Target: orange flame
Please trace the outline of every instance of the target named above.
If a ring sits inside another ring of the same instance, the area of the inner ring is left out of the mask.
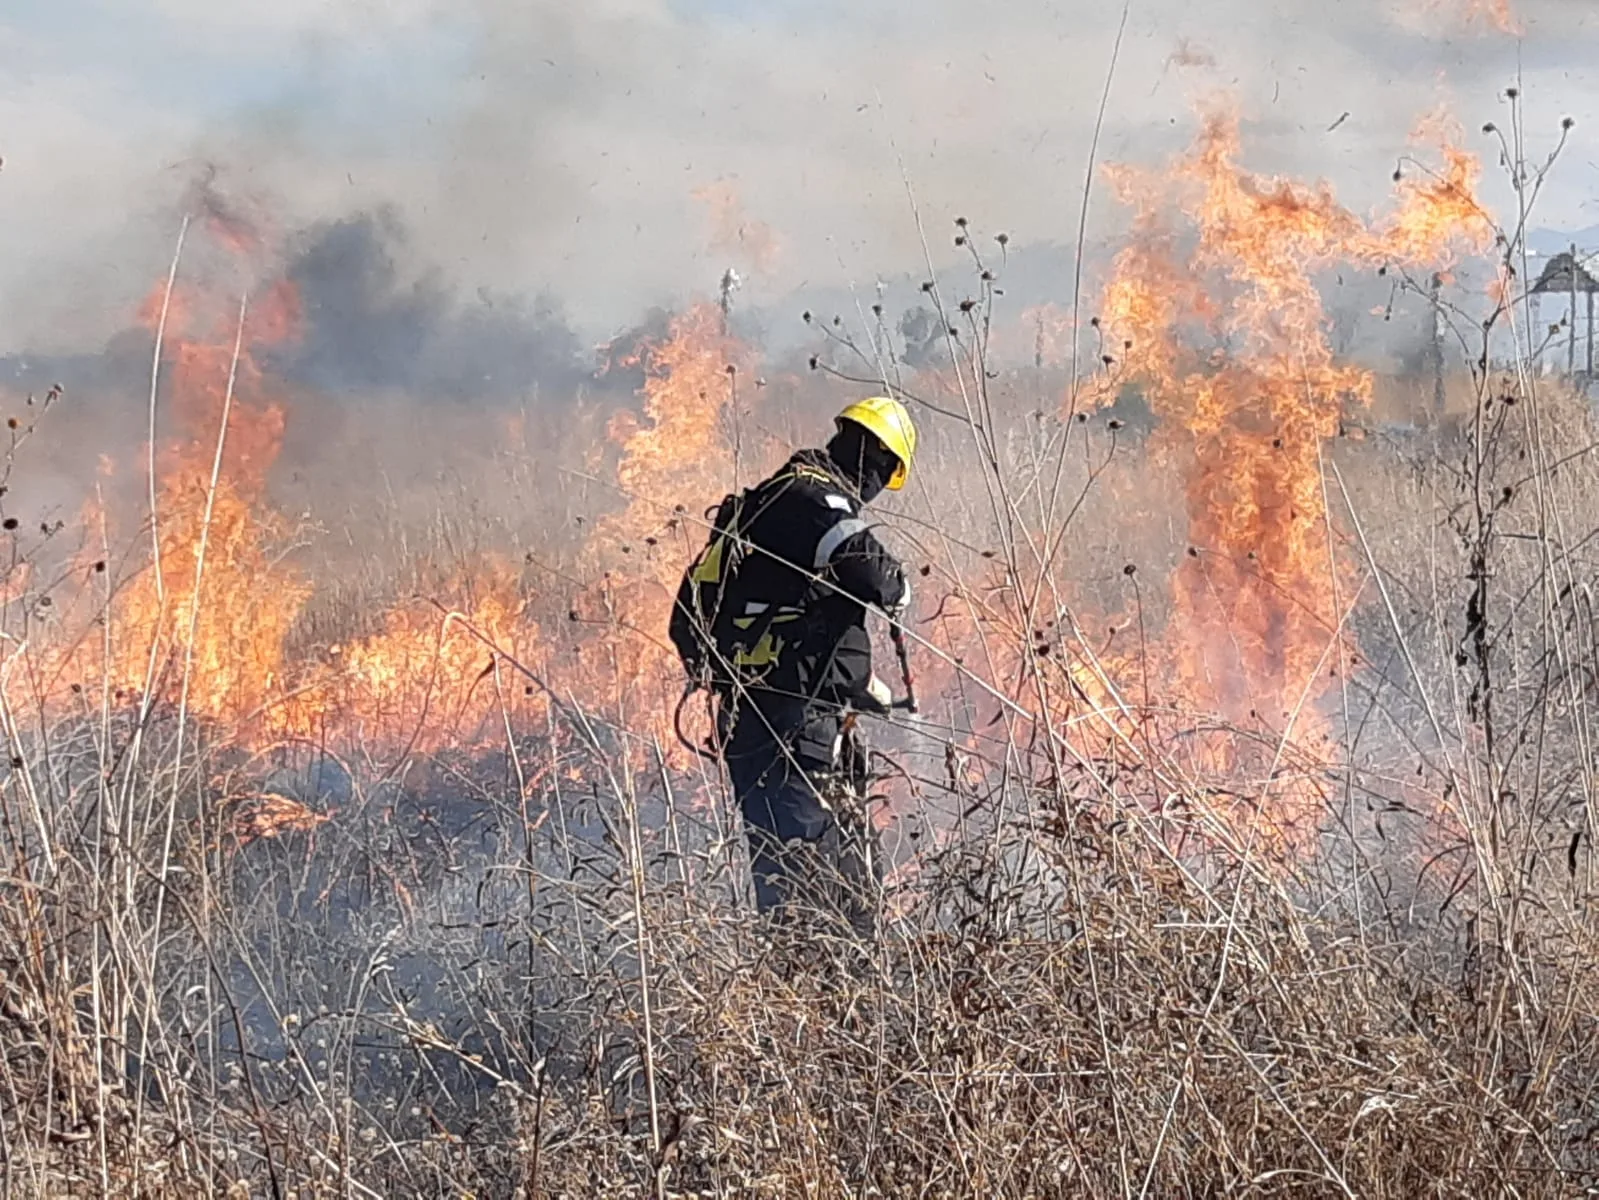
[[[1479,160],[1455,144],[1461,130],[1443,110],[1424,116],[1412,134],[1413,145],[1435,147],[1444,162],[1441,171],[1424,168],[1402,171],[1398,180],[1399,207],[1379,228],[1377,244],[1364,258],[1387,257],[1404,265],[1449,267],[1461,251],[1478,255],[1487,250],[1494,240],[1494,226],[1476,196],[1482,168]]]
[[[109,617],[111,638],[90,638],[54,656],[57,676],[104,676],[117,696],[138,697],[149,679],[153,701],[171,703],[183,692],[183,667],[188,666],[187,705],[196,718],[217,723],[243,742],[342,734],[368,747],[428,752],[502,733],[507,718],[520,725],[543,715],[545,696],[508,670],[495,672],[496,649],[529,662],[539,643],[516,572],[500,562],[484,562],[471,578],[448,580],[439,591],[454,607],[449,613],[423,602],[407,602],[384,616],[382,632],[333,647],[311,661],[290,652],[310,586],[283,558],[290,530],[265,500],[266,476],[277,456],[285,426],[285,406],[269,387],[258,359],[264,349],[296,336],[300,319],[299,297],[287,282],[277,282],[250,308],[236,364],[233,320],[196,289],[176,291],[168,314],[163,414],[178,433],[157,455],[158,560],[117,591]],[[229,372],[237,377],[214,494],[211,478]],[[164,298],[164,288],[140,310],[152,324]],[[240,243],[240,225],[223,230],[228,245]]]
[[[113,601],[110,661],[98,661],[105,639],[88,638],[54,665],[81,678],[101,671],[119,696],[140,696],[154,656],[153,700],[171,703],[181,691],[183,663],[190,662],[188,705],[195,718],[218,722],[244,742],[337,736],[367,747],[422,753],[476,745],[547,718],[547,695],[501,656],[542,673],[540,630],[527,609],[531,595],[511,565],[488,559],[434,589],[441,600],[411,599],[384,615],[380,632],[296,657],[290,652],[310,586],[279,557],[287,532],[264,500],[266,474],[276,456],[284,427],[284,406],[272,397],[257,360],[262,348],[295,332],[299,310],[292,291],[281,285],[256,309],[240,351],[225,454],[205,525],[217,428],[233,355],[231,329],[201,319],[205,299],[192,291],[176,295],[168,321],[170,415],[181,434],[158,455],[159,573],[149,568],[128,581]],[[614,695],[618,707],[648,706],[648,728],[660,733],[661,696],[638,690],[674,679],[663,632],[680,562],[705,534],[687,514],[734,480],[726,469],[731,401],[743,350],[721,332],[719,310],[706,304],[676,319],[667,339],[646,349],[642,417],[612,423],[626,505],[598,523],[586,557],[596,581],[575,606],[585,611],[574,665],[552,683],[587,702]],[[202,541],[206,563],[195,588]]]
[[[1165,175],[1119,168],[1111,175],[1120,199],[1137,207],[1132,242],[1117,258],[1104,295],[1102,325],[1113,370],[1144,389],[1161,422],[1150,452],[1186,473],[1191,549],[1174,579],[1173,617],[1164,642],[1165,670],[1189,703],[1240,724],[1279,727],[1298,712],[1301,732],[1314,728],[1328,653],[1341,622],[1332,596],[1353,594],[1347,566],[1330,559],[1320,460],[1322,443],[1337,432],[1344,405],[1369,403],[1373,380],[1363,368],[1337,362],[1327,339],[1328,322],[1313,275],[1341,263],[1439,266],[1488,243],[1490,226],[1473,196],[1478,164],[1447,146],[1443,173],[1401,181],[1398,209],[1373,229],[1337,203],[1330,187],[1252,174],[1239,166],[1240,127],[1236,114],[1221,110],[1205,119],[1197,145]]]
[[[452,607],[416,599],[387,612],[382,633],[329,647],[325,661],[314,668],[302,668],[300,682],[274,711],[271,724],[277,733],[321,740],[331,730],[361,745],[420,753],[474,747],[503,736],[506,723],[520,730],[545,717],[546,694],[498,656],[506,653],[531,670],[538,667],[539,629],[529,615],[517,574],[505,563],[488,560],[471,576],[450,580],[438,591],[455,602]]]
[[[270,292],[253,321],[247,319],[237,363],[233,361],[235,311],[223,316],[195,293],[175,292],[167,327],[169,417],[175,418],[179,434],[157,458],[157,527],[160,570],[145,570],[117,595],[110,618],[114,631],[110,662],[83,661],[101,652],[101,643],[91,639],[78,653],[78,669],[103,669],[114,690],[141,693],[153,662],[157,671],[150,683],[159,697],[171,699],[180,692],[183,663],[190,662],[189,707],[198,716],[239,721],[259,712],[274,698],[282,677],[285,641],[309,592],[308,585],[278,563],[271,549],[286,532],[271,512],[256,515],[267,472],[276,457],[284,426],[284,407],[270,397],[255,356],[262,348],[296,335],[299,309],[291,288]],[[230,374],[236,376],[218,481],[207,512],[212,469]],[[156,313],[158,300],[143,307],[146,317]]]
[[[190,709],[252,743],[334,736],[408,753],[477,745],[547,718],[546,696],[508,668],[504,654],[544,672],[559,696],[606,708],[639,749],[652,735],[666,745],[677,669],[663,635],[679,571],[706,536],[698,515],[707,501],[775,465],[773,448],[742,435],[738,388],[751,363],[712,304],[679,315],[662,341],[643,350],[641,411],[610,423],[623,505],[596,523],[579,568],[590,584],[571,600],[573,653],[552,665],[530,607],[537,597],[513,565],[488,559],[440,584],[438,605],[412,597],[383,615],[376,632],[301,654],[295,642],[311,586],[283,557],[290,532],[265,502],[266,480],[284,435],[285,407],[262,368],[266,349],[296,335],[300,308],[292,286],[277,283],[255,304],[245,330],[219,483],[208,498],[221,409],[233,355],[233,317],[194,288],[179,292],[169,315],[165,423],[177,432],[157,457],[160,578],[146,569],[115,596],[110,661],[98,662],[101,638],[68,656],[74,671],[103,670],[115,690],[140,692],[154,651],[154,700],[175,699],[182,662],[191,660]],[[1346,404],[1369,400],[1371,376],[1332,355],[1315,274],[1342,263],[1437,269],[1485,245],[1493,231],[1472,196],[1479,165],[1450,145],[1443,121],[1428,122],[1421,134],[1442,147],[1442,170],[1405,172],[1391,216],[1367,223],[1339,205],[1330,188],[1257,175],[1241,168],[1238,118],[1225,112],[1207,118],[1195,149],[1162,174],[1115,169],[1116,193],[1136,209],[1133,239],[1116,259],[1101,308],[1102,349],[1116,377],[1144,389],[1161,422],[1150,452],[1185,478],[1192,554],[1173,578],[1173,612],[1154,666],[1190,707],[1239,724],[1281,725],[1287,712],[1320,696],[1318,670],[1340,624],[1331,582],[1353,592],[1349,567],[1330,560],[1318,456]],[[945,615],[949,645],[980,649],[998,690],[1023,698],[1056,728],[1098,709],[1118,724],[1123,699],[1097,669],[1063,654],[1064,632],[1025,626],[1014,579],[981,591],[989,612]],[[1058,308],[1027,314],[1062,340],[1051,356],[1064,357],[1069,329]],[[195,585],[208,502],[205,572]],[[1127,664],[1105,662],[1113,681]]]
[[[647,727],[667,742],[664,716],[672,707],[667,693],[676,679],[675,656],[663,637],[683,562],[695,553],[707,534],[699,511],[737,483],[729,451],[737,445],[737,384],[749,357],[747,350],[723,332],[721,312],[713,305],[700,303],[674,320],[667,339],[644,350],[643,420],[626,416],[612,422],[609,435],[622,451],[616,474],[627,500],[626,507],[600,521],[588,549],[588,564],[601,578],[580,600],[575,612],[594,636],[582,649],[588,695],[614,697],[616,705],[634,708]]]

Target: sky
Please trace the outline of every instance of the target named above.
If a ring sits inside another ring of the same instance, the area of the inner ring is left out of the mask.
[[[550,296],[587,335],[605,337],[649,308],[712,292],[725,267],[737,266],[753,299],[769,303],[921,269],[923,238],[942,262],[955,215],[1021,244],[1075,241],[1099,98],[1111,74],[1100,161],[1158,162],[1189,142],[1197,104],[1225,95],[1243,113],[1249,165],[1330,182],[1357,212],[1379,206],[1417,118],[1443,104],[1459,119],[1466,145],[1488,156],[1490,199],[1509,211],[1484,121],[1506,122],[1505,87],[1520,86],[1528,141],[1542,155],[1569,114],[1578,124],[1539,201],[1538,224],[1572,229],[1599,224],[1599,7],[1586,0],[1515,0],[1519,37],[1472,15],[1474,0],[1132,0],[1113,74],[1110,67],[1122,9],[1104,0],[923,1],[915,5],[835,0],[586,0],[9,0],[0,22],[0,352],[88,348],[128,323],[134,304],[164,272],[194,179],[202,175],[287,240],[320,221],[387,208],[405,231],[402,269],[441,272],[462,295]],[[1090,238],[1114,238],[1120,213],[1105,188],[1090,193]]]

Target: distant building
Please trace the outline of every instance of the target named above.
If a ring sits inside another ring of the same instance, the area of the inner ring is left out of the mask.
[[[1544,325],[1541,315],[1541,298],[1546,295],[1564,296],[1569,303],[1566,336],[1566,374],[1587,384],[1594,378],[1595,292],[1599,290],[1599,283],[1583,264],[1573,244],[1568,251],[1551,256],[1529,293],[1532,309],[1531,345],[1534,353],[1545,370],[1550,370],[1554,357],[1544,354],[1556,345],[1555,332]],[[1586,345],[1585,364],[1579,371],[1577,349],[1578,293],[1586,296]]]

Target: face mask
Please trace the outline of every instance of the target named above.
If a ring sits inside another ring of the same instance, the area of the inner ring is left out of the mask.
[[[844,473],[855,482],[862,502],[869,503],[885,490],[887,483],[897,468],[897,461],[872,438],[871,442],[851,431],[835,437],[828,447],[835,462]]]
[[[863,464],[858,480],[858,490],[863,503],[869,503],[882,493],[892,472],[892,468],[885,471],[880,465],[868,462]]]

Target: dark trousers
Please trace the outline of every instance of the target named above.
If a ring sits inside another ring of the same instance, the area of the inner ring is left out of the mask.
[[[851,780],[845,772],[808,766],[792,761],[775,744],[763,751],[728,756],[728,767],[746,829],[758,910],[780,922],[802,921],[822,931],[849,932],[865,940],[875,936],[884,870],[880,841],[865,812],[865,779]]]

